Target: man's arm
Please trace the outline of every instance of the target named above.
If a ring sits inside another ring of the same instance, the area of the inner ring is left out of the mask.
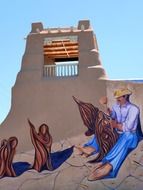
[[[140,112],[138,108],[136,106],[132,106],[129,111],[128,115],[125,121],[125,123],[124,121],[122,125],[123,131],[131,131],[136,130],[137,124],[138,124],[138,120],[139,112]]]
[[[139,113],[139,109],[136,107],[131,107],[129,111],[128,115],[126,119],[123,123],[119,123],[115,120],[111,120],[111,127],[116,128],[121,131],[131,131],[136,130],[138,119]]]
[[[116,128],[121,131],[123,131],[123,125],[121,123],[117,123],[117,121],[115,120],[111,120],[110,123],[112,128]]]
[[[113,109],[107,108],[108,115],[109,114],[112,119],[112,120],[116,120],[117,118],[116,113],[114,109],[114,107],[111,108]]]

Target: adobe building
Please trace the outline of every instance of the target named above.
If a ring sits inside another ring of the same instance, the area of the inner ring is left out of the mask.
[[[80,116],[78,108],[72,97],[72,95],[83,101],[88,102],[104,110],[104,107],[100,105],[98,99],[106,94],[109,100],[108,106],[110,107],[114,102],[113,91],[117,88],[124,86],[130,88],[133,92],[131,99],[135,104],[139,106],[141,114],[141,123],[143,127],[143,102],[142,98],[143,90],[143,83],[138,84],[131,81],[112,80],[108,79],[105,71],[100,60],[99,50],[96,37],[92,28],[89,20],[80,20],[77,27],[59,28],[43,28],[43,23],[32,23],[31,32],[27,35],[25,52],[22,58],[21,68],[17,76],[16,81],[12,89],[12,93],[11,108],[8,115],[1,125],[0,130],[0,141],[4,138],[8,138],[11,136],[15,136],[19,139],[18,148],[19,152],[33,148],[30,138],[30,132],[27,120],[28,118],[38,128],[42,123],[46,123],[49,127],[54,142],[76,135],[85,131],[85,127]]]
[[[10,112],[2,124],[0,129],[1,139],[16,135],[19,141],[18,147],[20,151],[23,151],[33,147],[30,139],[29,126],[27,121],[28,117],[37,128],[43,123],[49,124],[50,132],[53,137],[53,141],[58,141],[64,139],[62,138],[73,136],[85,131],[85,127],[80,116],[78,108],[72,97],[74,96],[86,102],[90,102],[99,107],[100,107],[98,100],[102,96],[106,95],[106,81],[107,77],[104,69],[101,64],[98,47],[97,40],[90,24],[89,20],[80,20],[77,27],[59,28],[44,28],[42,23],[32,23],[32,28],[26,39],[26,46],[22,61],[21,68],[17,76],[16,81],[12,89],[12,99]]]

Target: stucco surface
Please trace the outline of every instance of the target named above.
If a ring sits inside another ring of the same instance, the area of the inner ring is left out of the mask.
[[[142,190],[143,184],[143,141],[141,141],[136,149],[130,153],[126,159],[123,163],[116,178],[108,179],[104,179],[96,181],[91,182],[87,180],[87,177],[91,171],[94,167],[94,163],[93,165],[86,162],[94,156],[88,158],[84,158],[79,155],[75,150],[68,159],[64,162],[58,168],[53,171],[44,170],[39,173],[34,170],[28,170],[22,173],[17,177],[12,178],[10,177],[5,177],[0,180],[0,189],[7,190],[40,190],[38,189],[45,190],[93,190],[97,189],[104,190],[112,189],[117,190],[125,190],[129,189],[134,190]],[[69,148],[73,145],[82,144],[88,139],[82,134],[70,138],[66,138],[61,141],[53,144],[52,149],[52,153],[65,150]],[[16,154],[14,161],[15,163],[20,162],[24,162],[28,163],[32,165],[34,156],[34,150],[28,151]]]

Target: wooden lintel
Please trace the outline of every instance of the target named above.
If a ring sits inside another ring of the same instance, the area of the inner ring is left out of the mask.
[[[78,54],[78,50],[64,51],[66,50],[62,51],[58,51],[48,52],[49,51],[44,52],[44,54],[53,55],[67,54],[69,54],[73,53]]]
[[[78,46],[67,46],[63,47],[64,46],[60,47],[52,47],[46,48],[48,47],[45,48],[44,46],[44,51],[57,51],[66,49],[67,50],[78,50]]]

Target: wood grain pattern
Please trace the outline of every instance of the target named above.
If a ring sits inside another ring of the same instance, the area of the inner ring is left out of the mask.
[[[79,100],[73,96],[74,101],[77,103],[81,117],[85,126],[86,126],[88,130],[85,133],[85,135],[90,136],[94,134],[95,134],[99,147],[99,151],[100,149],[98,156],[94,159],[88,162],[92,163],[97,162],[102,160],[104,156],[108,153],[115,144],[118,138],[118,136],[117,132],[110,127],[110,116],[105,113],[94,106],[90,103],[86,103]]]
[[[42,171],[43,168],[49,170],[53,170],[51,159],[50,152],[51,154],[52,138],[52,137],[49,132],[49,127],[45,124],[40,125],[38,133],[36,131],[35,127],[31,122],[29,119],[28,122],[30,126],[30,134],[32,143],[35,149],[35,154],[33,167],[31,167],[39,172]]]
[[[0,152],[0,178],[1,178],[5,176],[14,177],[16,176],[16,173],[15,172],[12,164],[14,156],[16,152],[16,148],[18,143],[18,139],[15,137],[11,137],[7,140],[5,139],[1,141]]]

